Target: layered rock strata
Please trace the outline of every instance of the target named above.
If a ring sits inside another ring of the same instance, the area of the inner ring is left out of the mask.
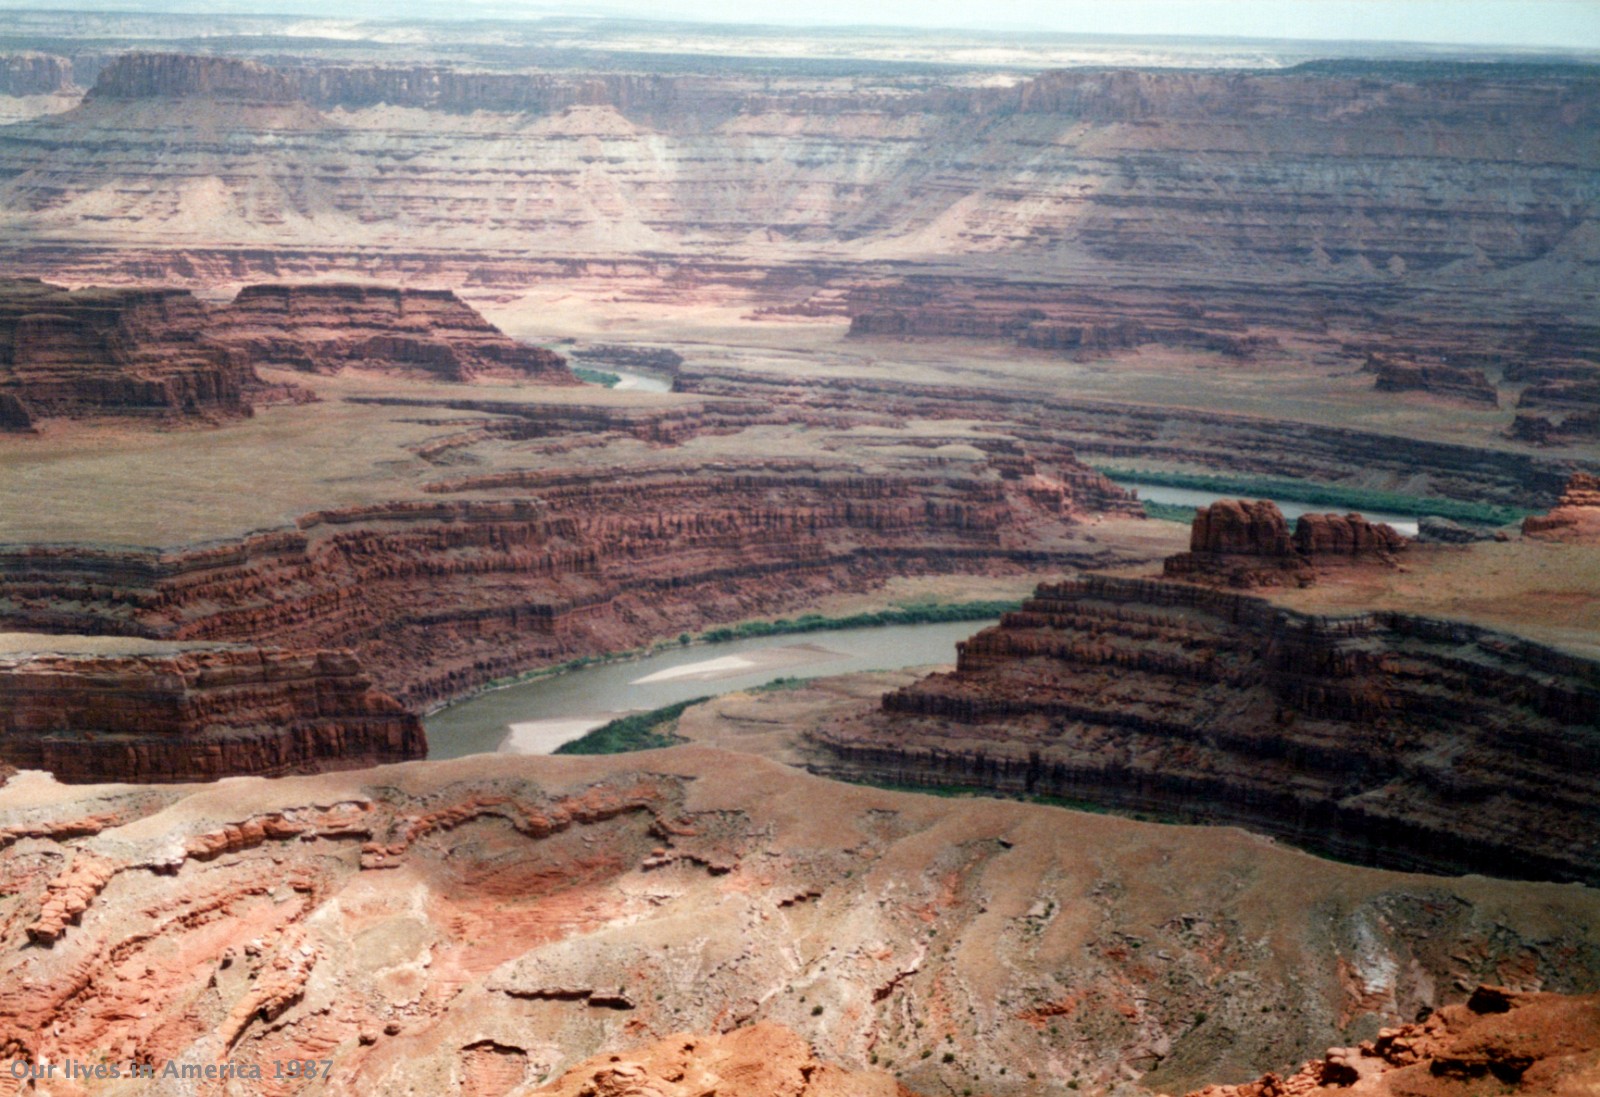
[[[1524,535],[1547,540],[1563,540],[1600,544],[1600,476],[1584,473],[1577,473],[1572,476],[1556,507],[1544,515],[1531,515],[1524,519],[1522,529]]]
[[[57,788],[28,773],[0,792],[0,947],[15,960],[0,970],[0,1055],[27,1063],[97,1062],[167,1064],[257,1063],[264,1078],[186,1082],[195,1095],[292,1090],[268,1084],[273,1060],[332,1059],[326,1093],[526,1093],[543,1085],[622,1093],[643,1074],[665,1091],[694,1077],[726,1094],[760,1078],[763,1096],[854,1074],[864,1088],[896,1079],[917,1093],[971,1090],[1012,1097],[1048,1092],[1193,1088],[1220,1077],[1256,1078],[1466,999],[1480,983],[1593,995],[1600,975],[1600,906],[1590,890],[1486,880],[1427,879],[1324,863],[1232,830],[1159,827],[1033,805],[956,801],[831,785],[760,759],[689,747],[643,755],[588,759],[492,757],[187,789]]]
[[[190,550],[168,552],[53,546],[11,546],[0,551],[0,621],[19,629],[272,644],[293,648],[353,647],[375,680],[412,706],[443,700],[491,680],[548,662],[635,646],[646,639],[795,608],[817,592],[867,587],[893,576],[1107,562],[1118,555],[1069,536],[1080,514],[1106,506],[1136,509],[1128,495],[1081,466],[1044,467],[1057,476],[1040,476],[1015,453],[952,467],[933,456],[869,472],[849,462],[744,462],[718,467],[603,466],[485,474],[434,483],[430,498],[308,514],[296,528]]]
[[[240,774],[273,775],[365,766],[424,757],[427,744],[419,720],[371,684],[349,653],[218,647],[106,654],[72,653],[72,638],[37,636],[33,652],[0,652],[0,755],[17,767],[48,770],[60,781],[77,783],[131,778],[160,782],[195,781]]]
[[[1250,359],[1259,351],[1277,344],[1273,337],[1248,331],[1241,322],[1225,317],[1214,318],[1211,324],[1196,323],[1191,310],[1183,309],[1177,322],[1168,322],[1154,313],[1116,319],[1116,313],[1086,316],[1051,301],[1052,309],[1026,305],[1014,298],[992,299],[988,306],[944,303],[912,308],[881,308],[850,312],[849,336],[859,337],[953,338],[1012,341],[1023,347],[1054,351],[1073,356],[1096,356],[1151,345],[1211,351],[1236,359]],[[881,297],[885,291],[878,285],[867,293]]]
[[[486,376],[530,380],[545,384],[577,384],[559,354],[514,342],[448,291],[343,284],[247,286],[227,307],[210,308],[185,290],[92,288],[73,291],[34,280],[0,281],[0,428],[25,428],[38,419],[59,416],[248,416],[254,399],[307,398],[309,393],[279,392],[256,375],[255,365],[333,372],[345,368],[396,372],[461,383]]]
[[[1268,74],[1084,70],[1020,76],[1008,88],[884,69],[865,79],[793,71],[782,83],[723,70],[671,75],[466,70],[455,66],[262,65],[233,58],[143,54],[113,60],[82,109],[0,132],[0,202],[11,267],[89,280],[131,267],[217,283],[282,278],[305,257],[309,269],[391,278],[424,272],[458,285],[525,287],[561,265],[586,264],[616,280],[651,274],[662,298],[726,277],[778,314],[859,316],[858,330],[995,335],[1078,353],[1150,339],[1249,357],[1288,328],[1369,343],[1416,330],[1431,354],[1497,345],[1532,330],[1552,332],[1551,345],[1592,346],[1592,263],[1600,86],[1583,66],[1321,66]]]
[[[1164,575],[1199,582],[1219,582],[1236,587],[1262,586],[1290,582],[1306,585],[1314,581],[1318,568],[1351,564],[1393,564],[1394,554],[1405,549],[1409,541],[1386,524],[1369,522],[1358,514],[1304,514],[1297,519],[1293,532],[1278,507],[1270,501],[1222,500],[1198,511],[1192,525],[1190,551],[1165,560]]]
[[[104,67],[88,93],[89,99],[130,100],[161,99],[194,99],[211,102],[232,100],[253,103],[294,103],[299,97],[297,88],[280,71],[254,61],[228,57],[136,52],[117,57]]]
[[[1045,451],[1070,439],[1071,452],[1116,463],[1158,461],[1267,476],[1284,476],[1336,483],[1356,470],[1412,482],[1425,477],[1427,494],[1478,501],[1548,505],[1557,499],[1575,466],[1600,474],[1600,462],[1549,459],[1540,456],[1315,424],[1183,408],[1123,407],[1100,401],[990,387],[925,385],[875,378],[809,378],[803,382],[769,373],[685,364],[678,371],[674,388],[684,392],[765,400],[778,405],[802,407],[813,416],[824,410],[880,408],[914,418],[1005,422],[1008,433],[1030,448]]]
[[[1347,860],[1439,872],[1473,871],[1522,878],[1600,881],[1600,842],[1585,821],[1600,809],[1600,663],[1471,625],[1383,611],[1351,617],[1317,617],[1279,608],[1262,599],[1180,583],[1089,576],[1041,586],[1023,608],[959,646],[958,668],[885,695],[880,713],[816,733],[822,773],[902,785],[974,787],[1005,794],[1045,795],[1198,821],[1238,823]]]
[[[1507,433],[1513,439],[1542,446],[1585,444],[1600,440],[1600,410],[1590,412],[1576,412],[1553,418],[1539,414],[1517,413]]]
[[[36,281],[0,282],[0,426],[27,427],[38,417],[105,414],[243,416],[251,412],[244,390],[257,379],[244,358],[212,339],[209,310],[184,289],[89,289],[74,291]]]
[[[347,367],[374,370],[390,369],[464,383],[478,377],[527,378],[549,383],[575,383],[559,354],[515,342],[449,291],[346,284],[274,285],[245,286],[230,304],[216,312],[215,337],[241,350],[252,363],[331,373]]]
[[[1426,361],[1382,355],[1370,355],[1366,367],[1376,375],[1374,389],[1380,392],[1418,392],[1466,403],[1497,406],[1498,394],[1481,369],[1454,365],[1440,361]]]
[[[414,217],[425,235],[492,218],[516,246],[609,214],[576,193],[572,142],[599,139],[610,148],[599,168],[620,222],[672,247],[739,242],[750,232],[833,245],[880,243],[903,255],[935,241],[958,253],[1061,250],[1117,261],[1317,273],[1336,267],[1367,282],[1377,267],[1399,281],[1456,266],[1470,281],[1474,259],[1501,268],[1531,261],[1561,247],[1594,207],[1592,134],[1600,113],[1596,82],[1586,72],[1553,66],[1512,75],[1490,65],[1464,72],[1422,67],[1411,74],[1296,72],[1246,75],[1091,70],[1040,74],[1006,87],[932,87],[915,78],[863,88],[845,79],[811,78],[776,96],[762,81],[724,75],[649,76],[470,72],[449,67],[364,69],[264,65],[227,57],[132,53],[102,70],[84,114],[0,147],[10,170],[39,168],[51,134],[60,136],[110,110],[174,100],[305,108],[307,160],[293,170],[316,187],[300,194],[261,157],[235,166],[283,195],[292,214],[333,213],[341,228],[364,215],[377,225]],[[315,111],[355,112],[378,104],[419,109],[454,124],[456,111],[481,111],[502,123],[474,136],[474,155],[488,171],[460,172],[434,134],[366,119],[318,122]],[[86,148],[94,173],[71,181],[64,163],[33,177],[28,191],[44,219],[113,178],[141,187],[167,167]],[[172,153],[203,166],[217,155],[216,132],[197,126]],[[520,139],[529,117],[565,120],[543,150]],[[253,218],[234,208],[214,239],[245,244]],[[501,207],[505,184],[546,190],[537,203]],[[1473,184],[1490,171],[1511,176],[1494,195]],[[220,120],[230,129],[281,116],[248,115]],[[713,164],[738,164],[713,187],[705,185]],[[947,151],[930,175],[922,148]],[[662,192],[661,158],[680,166]],[[1498,195],[1535,193],[1526,203]]]
[[[1501,300],[1486,295],[1475,314],[1465,315],[1455,294],[1406,293],[1394,285],[1292,284],[1274,287],[1271,293],[1242,291],[1233,274],[1161,287],[1135,276],[1112,287],[982,276],[955,277],[934,273],[909,276],[888,273],[850,286],[839,298],[837,312],[850,320],[849,335],[862,339],[965,339],[1006,342],[1081,359],[1116,357],[1146,345],[1215,353],[1232,369],[1271,364],[1290,341],[1315,346],[1320,354],[1376,374],[1374,389],[1381,392],[1421,392],[1473,406],[1497,407],[1501,391],[1488,375],[1491,370],[1507,385],[1520,385],[1549,368],[1550,359],[1582,357],[1598,334],[1583,312],[1508,311]],[[1536,403],[1545,390],[1531,385]]]
[[[73,86],[73,68],[69,58],[35,52],[0,55],[0,95],[19,96],[47,95],[65,91]]]

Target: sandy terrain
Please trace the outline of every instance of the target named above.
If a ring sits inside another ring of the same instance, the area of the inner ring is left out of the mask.
[[[509,724],[508,733],[499,749],[502,754],[549,755],[563,744],[579,738],[586,733],[628,713],[614,712],[588,717],[565,719],[549,719]]]
[[[51,1056],[268,1062],[313,1050],[336,1064],[326,1093],[452,1092],[497,1063],[511,1093],[550,1080],[598,1051],[769,1020],[793,1029],[829,1064],[885,1070],[923,1094],[968,1088],[1005,1097],[1075,1091],[1170,1092],[1285,1067],[1413,1016],[1421,1005],[1460,1000],[1482,980],[1566,990],[1600,973],[1600,910],[1588,889],[1387,873],[1325,862],[1230,828],[1169,827],[992,800],[953,801],[834,784],[746,755],[691,746],[605,759],[491,756],[310,778],[246,779],[156,790],[119,785],[64,789],[25,774],[0,791],[0,826],[40,833],[0,849],[9,894],[0,944],[20,960],[0,977],[0,1038]],[[29,931],[53,946],[22,948]]]
[[[677,680],[714,681],[736,677],[756,671],[776,671],[822,663],[844,657],[839,653],[833,652],[818,644],[800,644],[772,648],[740,655],[719,657],[656,672],[635,680],[632,684],[644,684]]]

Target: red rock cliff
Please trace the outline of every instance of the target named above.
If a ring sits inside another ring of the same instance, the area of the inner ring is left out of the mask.
[[[349,653],[224,647],[163,651],[135,650],[128,655],[51,653],[63,641],[39,635],[34,653],[0,653],[0,756],[21,768],[48,770],[64,782],[208,780],[229,775],[277,775],[366,766],[425,757],[427,744],[419,721],[391,697],[374,688]]]
[[[1171,557],[1164,563],[1166,576],[1245,587],[1289,582],[1310,583],[1319,566],[1366,562],[1387,562],[1410,542],[1387,524],[1371,523],[1358,514],[1301,514],[1291,534],[1284,516],[1272,501],[1222,500],[1198,510],[1192,526],[1190,552]]]
[[[253,642],[264,636],[296,649],[352,645],[376,680],[412,705],[448,698],[494,678],[574,656],[631,647],[649,638],[792,609],[817,592],[873,585],[892,575],[976,571],[1101,559],[1095,545],[1063,542],[1074,517],[1070,484],[1006,478],[995,466],[951,470],[930,457],[926,464],[865,473],[852,465],[777,461],[724,467],[594,467],[494,473],[434,484],[429,498],[309,514],[297,528],[200,549],[167,553],[44,546],[0,549],[0,621],[17,628],[80,633],[117,633],[171,639]]]
[[[243,357],[211,339],[209,311],[186,291],[173,289],[90,289],[71,291],[37,281],[0,282],[0,425],[25,426],[35,417],[62,415],[247,415],[251,411],[244,390],[256,378]]]
[[[1004,793],[1044,794],[1195,820],[1243,824],[1343,858],[1399,868],[1597,882],[1600,878],[1600,837],[1584,822],[1600,810],[1600,662],[1475,627],[1395,613],[1320,618],[1277,608],[1264,600],[1181,583],[1091,576],[1042,586],[1021,609],[961,645],[957,669],[884,696],[882,712],[860,725],[841,725],[817,736],[822,772],[896,784],[975,785]]]
[[[118,57],[104,68],[89,93],[90,98],[109,99],[193,98],[210,101],[235,100],[263,103],[291,103],[299,98],[297,90],[281,72],[259,63],[242,59],[169,53],[134,52]]]
[[[0,56],[0,95],[27,96],[48,94],[69,89],[73,83],[72,63],[68,58],[33,52]]]
[[[1558,506],[1545,515],[1531,515],[1524,519],[1522,528],[1524,535],[1546,540],[1565,540],[1600,543],[1600,476],[1586,473],[1574,473],[1561,497]]]
[[[532,378],[554,384],[576,384],[562,357],[545,349],[522,345],[509,338],[449,291],[343,284],[246,286],[229,305],[217,311],[216,337],[244,351],[253,362],[330,372],[343,368],[398,369],[460,382],[487,375]]]

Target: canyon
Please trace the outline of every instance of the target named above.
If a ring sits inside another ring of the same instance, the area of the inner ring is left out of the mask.
[[[78,284],[158,281],[201,288],[338,276],[454,287],[508,328],[553,333],[542,305],[585,286],[583,313],[557,324],[611,324],[642,312],[724,325],[751,316],[781,341],[818,324],[845,325],[864,348],[907,339],[996,344],[1038,360],[1131,357],[1161,349],[1233,379],[1309,377],[1366,421],[1379,422],[1371,375],[1347,385],[1348,372],[1382,360],[1376,384],[1403,397],[1429,430],[1383,429],[1389,437],[1469,440],[1475,451],[1552,451],[1558,462],[1591,457],[1592,379],[1596,141],[1599,86],[1585,66],[1465,66],[1327,62],[1256,72],[1081,70],[958,75],[943,84],[918,71],[865,63],[846,75],[720,73],[654,57],[647,71],[544,69],[491,58],[460,65],[136,53],[81,60],[88,91],[76,108],[0,129],[0,257],[8,268]],[[1136,426],[1141,405],[1173,403],[1131,377],[1109,410]],[[1467,437],[1427,402],[1441,395],[1483,409]],[[1572,374],[1554,405],[1541,395],[1553,358]],[[1311,409],[1271,417],[1316,421]],[[1203,410],[1228,408],[1221,392]]]
[[[1138,504],[1059,444],[1035,444],[969,426],[912,427],[883,408],[823,409],[717,397],[609,393],[576,384],[558,354],[512,342],[449,293],[354,285],[248,286],[226,305],[207,306],[183,291],[67,290],[19,282],[15,345],[13,378],[32,433],[17,436],[14,460],[63,439],[50,470],[56,507],[38,511],[28,476],[7,487],[10,543],[0,547],[0,628],[66,637],[117,637],[186,645],[247,644],[275,665],[326,664],[333,651],[414,712],[534,668],[800,607],[826,592],[869,589],[895,576],[999,572],[1136,558],[1138,550],[1100,542],[1088,531],[1103,518],[1138,525]],[[127,711],[69,704],[73,691],[147,693],[149,675],[207,679],[181,656],[163,671],[138,660],[73,658],[53,667],[61,692],[29,696],[2,753],[72,780],[137,776],[160,781],[420,755],[417,728],[361,724],[367,715],[240,700],[237,714],[206,683]],[[174,409],[126,388],[149,372],[123,346],[172,367],[163,338],[189,348],[227,378],[241,414],[182,434],[114,427],[130,412]],[[295,747],[244,744],[238,731],[277,720]],[[130,462],[136,471],[105,507],[106,475]],[[46,336],[95,328],[105,314],[114,324],[98,342]],[[325,506],[330,478],[358,493],[343,506]],[[110,456],[73,441],[109,429]],[[211,714],[168,726],[162,705]],[[127,313],[145,319],[151,297],[160,303],[142,342]],[[270,528],[272,490],[288,493],[280,524]],[[232,746],[171,757],[218,735]],[[43,300],[64,317],[53,329],[38,322]],[[83,519],[77,543],[63,543],[78,505]],[[46,722],[48,740],[19,734]],[[274,395],[258,414],[246,399]]]
[[[862,29],[849,34],[557,18],[530,21],[17,10],[0,40],[0,956],[0,1056],[28,1067],[119,1064],[122,1078],[35,1076],[38,1093],[755,1094],[1468,1095],[1581,1093],[1596,1084],[1600,766],[1600,81],[1593,57],[1358,44],[1122,41]],[[609,757],[426,757],[422,713],[498,684],[783,616],[909,609],[1031,591],[1021,605],[959,646],[953,666],[778,683],[692,705],[658,729],[669,748]],[[1117,483],[1180,483],[1223,475],[1188,528]],[[1418,511],[1419,541],[1351,512],[1357,497]],[[258,1064],[262,1080],[166,1081],[164,1069]],[[1340,498],[1291,525],[1272,501]]]

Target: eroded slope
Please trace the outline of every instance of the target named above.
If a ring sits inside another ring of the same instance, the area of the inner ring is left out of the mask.
[[[1232,830],[1171,828],[994,801],[951,802],[836,785],[745,756],[684,747],[625,759],[480,759],[139,795],[117,786],[66,791],[25,774],[2,790],[0,939],[8,950],[35,942],[0,979],[0,1048],[32,1060],[105,1051],[115,1061],[333,1059],[329,1093],[419,1090],[518,1093],[601,1051],[772,1020],[802,1035],[824,1061],[856,1070],[878,1065],[924,1093],[952,1086],[1013,1095],[1127,1081],[1170,1089],[1275,1069],[1464,996],[1484,980],[1567,992],[1591,990],[1600,971],[1600,910],[1587,889],[1406,876],[1329,864]],[[256,1092],[286,1093],[309,1087],[262,1083]]]

